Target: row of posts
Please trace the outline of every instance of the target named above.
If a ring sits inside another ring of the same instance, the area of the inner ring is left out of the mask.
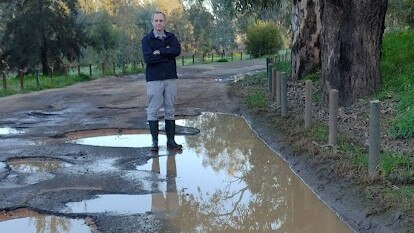
[[[23,70],[19,69],[18,74],[20,85],[20,89],[24,91],[24,79],[25,75]],[[7,90],[7,72],[3,70],[2,74],[3,86],[3,90]],[[39,75],[39,68],[35,68],[35,73],[36,83],[38,87],[40,86]],[[55,84],[54,73],[54,68],[50,66],[50,73],[51,71],[50,78],[53,84],[54,82]],[[101,68],[102,76],[105,76],[105,63],[101,63]],[[113,62],[112,73],[114,75],[116,75],[116,66],[115,62]],[[92,69],[92,64],[89,64],[89,75],[91,78],[93,74]],[[125,64],[125,62],[122,66],[122,74],[126,74]],[[79,76],[81,73],[81,69],[80,65],[77,65],[77,70]],[[141,67],[144,68],[144,63],[142,59],[141,62]],[[134,69],[136,69],[136,62],[134,62],[133,65]],[[65,68],[65,72],[67,75],[67,68]]]
[[[368,166],[369,176],[372,178],[376,178],[378,174],[378,168],[380,159],[380,113],[381,101],[375,100],[370,102],[370,112],[369,135],[369,151]],[[282,117],[288,117],[288,97],[287,93],[288,81],[288,75],[284,72],[277,72],[272,63],[277,59],[267,59],[267,70],[270,99],[275,101],[277,107],[280,107]],[[336,146],[337,140],[338,110],[339,106],[338,101],[338,90],[332,88],[329,93],[329,135],[328,144],[333,147]],[[313,86],[311,80],[305,80],[305,100],[304,119],[305,129],[307,129],[311,126],[312,120],[312,94]]]
[[[204,62],[208,60],[210,56],[212,62],[214,61],[214,55],[212,52],[211,56],[207,55],[208,54],[202,54],[202,62]],[[196,57],[194,53],[192,56],[192,64],[194,64],[196,63],[195,60]],[[182,66],[186,65],[185,64],[185,56],[182,56],[181,58],[182,62]],[[234,52],[230,53],[230,57],[231,61],[234,61]],[[240,55],[240,59],[242,62],[243,58],[243,52],[241,52]],[[225,57],[225,53],[222,53],[221,55],[221,59],[224,59]],[[250,58],[251,60],[251,56],[250,54]]]

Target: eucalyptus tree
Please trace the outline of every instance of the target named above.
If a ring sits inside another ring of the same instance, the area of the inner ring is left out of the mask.
[[[330,89],[339,89],[339,103],[343,106],[352,104],[356,99],[368,96],[379,89],[381,77],[380,72],[380,51],[388,0],[368,0],[364,1],[356,0],[292,0],[292,27],[293,32],[292,55],[292,76],[294,80],[303,78],[308,73],[319,69],[318,60],[320,62],[323,99],[327,101]],[[281,0],[239,0],[235,1],[221,0],[227,2],[235,2],[237,9],[248,10],[257,7],[277,7]]]
[[[235,42],[236,34],[236,29],[234,9],[234,3],[231,1],[214,0],[210,0],[212,8],[215,21],[214,27],[213,38],[213,45],[216,50],[225,52],[231,49],[235,48],[236,44]]]
[[[78,0],[46,0],[30,1],[24,0],[8,1],[2,0],[1,2],[7,15],[3,15],[6,19],[4,35],[1,42],[2,52],[1,58],[7,62],[11,68],[23,68],[32,69],[41,63],[43,69],[43,73],[48,74],[50,69],[49,66],[54,66],[55,70],[63,70],[64,60],[73,61],[77,59],[81,56],[81,47],[85,46],[87,42],[86,34],[82,23],[78,17]]]
[[[210,33],[213,29],[214,17],[206,7],[204,4],[204,0],[197,0],[192,3],[188,9],[186,10],[187,16],[193,27],[194,47],[197,50],[203,53],[211,52],[212,46],[212,37]]]

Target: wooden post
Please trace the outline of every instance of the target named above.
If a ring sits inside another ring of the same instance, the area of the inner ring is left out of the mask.
[[[243,52],[241,52],[240,56],[241,54],[240,59],[242,62],[243,58]]]
[[[271,97],[272,89],[272,75],[273,65],[270,61],[267,66],[268,68],[268,72],[267,76],[268,80],[268,92],[270,97]]]
[[[54,67],[50,67],[51,72],[51,76],[49,77],[51,77],[51,81],[53,85],[55,84],[54,75]]]
[[[305,83],[305,114],[304,118],[305,124],[305,129],[309,128],[311,124],[312,112],[312,107],[311,109],[312,103],[312,81],[310,80],[306,80]]]
[[[113,74],[115,77],[116,73],[116,65],[114,61],[113,63]]]
[[[276,72],[276,106],[279,107],[281,106],[281,82],[282,72]]]
[[[203,52],[202,57],[202,61],[204,64],[205,60],[205,54]]]
[[[78,72],[78,76],[80,76],[81,72],[80,71],[80,64],[77,65]]]
[[[122,62],[122,74],[125,75],[126,73],[125,62]]]
[[[213,63],[214,59],[214,53],[212,53],[211,56],[211,60]]]
[[[281,114],[284,118],[285,117],[288,115],[287,98],[288,97],[287,92],[287,80],[288,82],[287,74],[286,72],[282,72],[281,83]]]
[[[39,68],[36,68],[35,71],[36,81],[38,88],[40,86],[39,75]]]
[[[144,68],[144,63],[142,59],[141,59],[140,63],[141,61],[141,66],[143,70]]]
[[[184,66],[185,62],[185,60],[183,59],[185,59],[183,55],[182,57],[182,66]]]
[[[92,77],[92,66],[93,65],[89,64],[89,75],[91,79]]]
[[[271,97],[273,97],[270,99],[275,100],[276,98],[276,81],[277,83],[276,76],[276,70],[274,67],[272,70],[272,93]]]
[[[233,51],[231,54],[231,61],[233,61]]]
[[[133,69],[136,70],[136,61],[134,61],[133,64]]]
[[[195,55],[193,53],[192,58],[192,64],[195,64]]]
[[[103,62],[101,63],[102,69],[102,77],[106,76],[105,75],[105,66]]]
[[[369,143],[369,174],[370,178],[374,179],[377,177],[379,161],[380,161],[380,114],[381,102],[377,100],[373,100],[375,101],[370,101],[370,116]]]
[[[23,92],[24,88],[24,74],[22,69],[20,69],[19,72],[20,86],[20,88]]]
[[[338,90],[332,89],[329,93],[329,145],[332,146],[336,146],[337,132],[337,126],[338,106]]]
[[[3,90],[6,90],[7,88],[7,75],[6,71],[2,71],[3,85]]]

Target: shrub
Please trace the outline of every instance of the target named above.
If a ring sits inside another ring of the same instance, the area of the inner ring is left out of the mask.
[[[247,50],[252,56],[256,58],[262,55],[267,54],[265,55],[273,54],[281,48],[283,44],[282,40],[281,35],[277,27],[273,22],[269,22],[260,21],[247,30],[246,39],[246,46]]]

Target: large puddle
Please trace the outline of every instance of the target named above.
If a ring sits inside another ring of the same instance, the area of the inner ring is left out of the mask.
[[[68,203],[68,210],[75,212],[110,212],[120,214],[143,213],[150,211],[154,213],[166,213],[170,232],[262,232],[275,231],[279,232],[338,233],[352,232],[346,224],[339,220],[337,216],[312,193],[289,168],[283,160],[279,157],[259,139],[242,118],[231,115],[215,114],[205,114],[199,117],[181,122],[186,126],[200,128],[200,134],[192,136],[177,137],[178,141],[185,145],[182,154],[163,156],[149,160],[147,164],[141,165],[136,164],[136,169],[141,171],[158,173],[164,182],[154,181],[153,187],[161,192],[145,195],[102,195],[90,200],[86,200],[82,202]],[[112,139],[98,145],[112,146],[119,143]],[[129,146],[137,144],[135,139]]]
[[[42,215],[32,211],[24,209],[5,213],[0,213],[0,233],[10,233],[14,232],[19,233],[90,233],[91,229],[86,225],[85,220],[81,219],[72,219],[54,216]]]

